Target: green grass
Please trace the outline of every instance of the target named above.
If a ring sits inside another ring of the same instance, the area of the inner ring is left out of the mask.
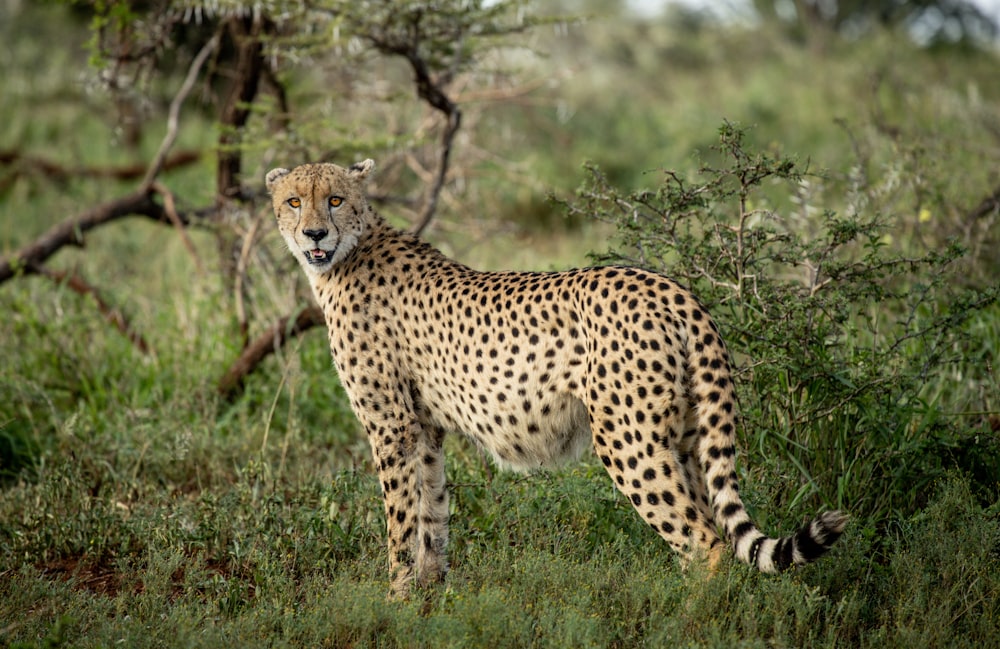
[[[366,441],[345,400],[320,331],[310,332],[267,361],[232,403],[216,397],[215,384],[239,350],[235,299],[221,278],[212,228],[191,230],[204,274],[173,231],[135,218],[93,232],[85,249],[62,250],[49,265],[78,272],[123,310],[154,351],[145,356],[104,321],[91,300],[43,277],[18,277],[0,288],[0,647],[326,646],[331,647],[1000,647],[1000,504],[993,458],[999,405],[1000,306],[974,311],[945,355],[899,404],[873,398],[859,422],[848,412],[787,431],[773,404],[788,397],[790,375],[756,382],[759,411],[773,413],[773,423],[740,431],[741,488],[754,517],[770,532],[790,532],[826,501],[855,514],[832,554],[804,570],[769,578],[729,561],[716,576],[682,571],[672,551],[642,522],[591,456],[559,471],[524,477],[493,472],[473,447],[455,437],[447,441],[452,517],[449,579],[403,603],[389,602],[382,507]],[[688,172],[711,153],[722,117],[752,125],[749,144],[831,172],[808,177],[793,201],[786,186],[765,185],[760,204],[796,215],[802,202],[839,212],[876,210],[892,225],[885,241],[900,255],[923,255],[955,237],[972,251],[958,263],[957,288],[995,285],[997,232],[994,221],[965,222],[965,214],[997,183],[995,55],[916,52],[892,34],[834,46],[821,57],[767,31],[706,30],[685,34],[668,24],[598,21],[561,39],[533,31],[527,45],[545,43],[551,59],[531,59],[521,73],[558,80],[523,101],[470,106],[455,155],[465,183],[451,187],[429,236],[449,253],[477,268],[559,268],[586,263],[588,251],[606,252],[614,231],[604,224],[566,217],[544,192],[568,196],[584,179],[580,164],[592,157],[624,188],[657,186],[659,165]],[[76,165],[102,165],[149,158],[163,133],[151,125],[136,152],[123,149],[110,108],[77,49],[87,37],[59,5],[43,5],[17,20],[0,20],[5,99],[0,108],[0,145]],[[7,254],[71,214],[135,188],[128,182],[81,180],[55,182],[35,173],[0,170],[0,254]],[[254,333],[305,302],[306,290],[259,200],[247,217],[263,219],[246,295]],[[213,160],[210,150],[201,162],[163,178],[189,208],[212,201]],[[291,90],[304,124],[336,121],[340,105],[306,103],[330,71],[316,65]],[[179,148],[214,140],[212,125],[191,105]],[[822,491],[812,491],[791,458],[797,453],[821,466]],[[802,449],[803,438],[858,451],[853,462],[833,466],[821,444]],[[913,317],[916,327],[961,306],[944,299]],[[248,175],[278,153],[258,142],[247,153]],[[866,332],[839,346],[862,359],[875,336]],[[154,125],[177,79],[155,84]],[[902,361],[921,358],[926,340],[902,346]],[[303,146],[313,153],[328,150],[345,132]],[[892,288],[918,287],[932,278],[913,274]],[[340,124],[370,124],[374,114],[346,116]],[[877,107],[894,131],[872,120]],[[860,316],[897,317],[881,308]],[[816,221],[797,222],[807,234]]]
[[[766,578],[741,565],[726,565],[718,576],[681,572],[671,553],[614,494],[596,467],[586,465],[554,475],[486,478],[474,470],[452,493],[460,504],[473,492],[476,511],[458,510],[453,528],[452,572],[446,585],[420,591],[407,603],[387,603],[382,528],[374,478],[353,472],[338,473],[331,481],[286,482],[268,479],[254,463],[238,472],[233,483],[186,494],[170,488],[148,489],[139,498],[127,481],[95,488],[93,472],[67,465],[51,468],[37,483],[7,490],[2,512],[8,541],[0,584],[0,617],[7,642],[62,638],[73,646],[106,646],[122,640],[129,646],[241,644],[248,646],[675,646],[997,646],[1000,522],[984,515],[962,479],[943,480],[931,505],[885,535],[881,561],[872,562],[872,531],[855,523],[827,561],[793,574]]]

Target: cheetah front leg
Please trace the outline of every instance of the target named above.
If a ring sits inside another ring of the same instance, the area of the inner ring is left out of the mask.
[[[366,425],[375,463],[383,494],[386,523],[390,580],[390,598],[406,599],[415,575],[416,541],[418,530],[418,507],[420,492],[420,461],[418,451],[421,428],[415,419],[389,420],[382,418],[379,423]]]
[[[445,548],[447,541],[448,504],[444,466],[443,431],[435,426],[422,426],[415,418],[403,416],[401,424],[383,417],[380,424],[368,428],[373,454],[383,491],[391,581],[390,598],[406,599],[413,581],[423,585],[442,580],[447,570]]]

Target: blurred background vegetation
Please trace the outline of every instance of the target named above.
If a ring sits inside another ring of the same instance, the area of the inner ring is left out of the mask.
[[[1000,388],[995,362],[1000,344],[1000,82],[996,6],[960,1],[761,0],[700,5],[606,0],[476,2],[454,0],[50,2],[0,1],[0,643],[22,646],[243,643],[340,646],[591,645],[995,646],[1000,635]],[[687,580],[589,457],[561,471],[525,477],[495,474],[472,447],[455,438],[448,443],[455,526],[449,586],[408,605],[385,605],[382,515],[367,446],[336,379],[305,281],[274,229],[262,180],[268,168],[321,160],[346,164],[369,156],[379,164],[370,193],[382,213],[474,268],[555,269],[615,259],[661,269],[689,283],[711,307],[736,358],[743,421],[739,441],[745,497],[764,528],[785,531],[824,506],[842,507],[855,518],[833,557],[799,574],[765,580],[735,565],[716,581]]]

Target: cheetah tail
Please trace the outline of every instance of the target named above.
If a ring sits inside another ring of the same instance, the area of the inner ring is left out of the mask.
[[[827,552],[842,533],[848,518],[845,514],[835,511],[823,513],[793,534],[782,538],[770,538],[758,530],[747,515],[744,521],[727,520],[726,531],[739,560],[755,566],[763,573],[774,573],[782,571],[792,566],[800,566],[812,562]],[[746,514],[745,509],[740,512]]]
[[[692,428],[698,431],[698,462],[702,471],[716,523],[722,528],[738,559],[766,573],[775,573],[795,565],[805,565],[827,552],[843,531],[848,517],[840,512],[825,512],[792,535],[780,538],[771,538],[762,533],[752,521],[740,497],[735,466],[735,396],[731,375],[729,359],[717,327],[701,306],[692,310],[688,328],[689,400],[698,405],[689,415],[696,419]]]

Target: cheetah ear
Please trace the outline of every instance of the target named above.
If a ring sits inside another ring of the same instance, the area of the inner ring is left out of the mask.
[[[366,160],[352,164],[348,169],[349,174],[354,178],[358,180],[364,180],[375,168],[375,162],[371,159],[366,159]]]
[[[279,179],[290,173],[288,169],[282,168],[276,168],[271,170],[266,174],[265,181],[266,186],[269,193],[273,193],[275,185]]]

